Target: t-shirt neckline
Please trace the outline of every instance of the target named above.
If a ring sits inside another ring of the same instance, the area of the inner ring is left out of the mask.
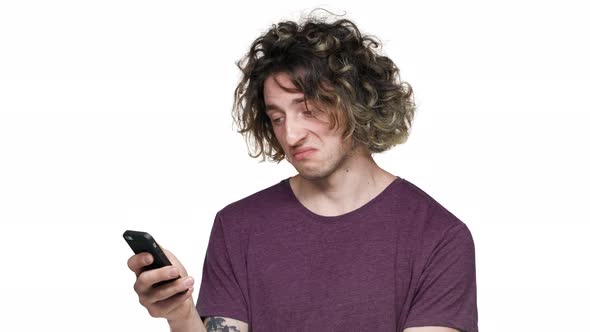
[[[388,196],[390,192],[394,190],[405,180],[400,176],[398,176],[377,195],[363,205],[356,209],[337,216],[325,216],[317,214],[303,205],[296,196],[291,186],[288,178],[282,180],[281,185],[285,188],[290,200],[292,200],[297,210],[303,213],[312,220],[327,223],[340,223],[354,221],[366,215],[371,215],[370,209],[376,204],[380,202],[384,197]]]

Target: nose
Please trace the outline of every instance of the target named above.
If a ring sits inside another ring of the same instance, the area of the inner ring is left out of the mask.
[[[304,125],[302,120],[297,117],[293,117],[285,121],[285,126],[286,142],[291,146],[297,145],[300,142],[305,138],[307,134],[307,130]]]

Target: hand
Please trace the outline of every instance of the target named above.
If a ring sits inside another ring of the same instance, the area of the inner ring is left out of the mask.
[[[162,249],[172,264],[173,265],[147,271],[143,271],[144,267],[150,265],[153,261],[152,255],[148,253],[142,253],[134,255],[128,259],[128,267],[135,273],[137,278],[135,283],[134,288],[139,297],[139,301],[148,311],[152,317],[162,317],[172,321],[189,319],[193,315],[196,310],[193,303],[192,295],[194,288],[194,279],[188,276],[185,268],[171,252],[162,248]],[[153,285],[166,280],[177,278],[176,277],[180,276],[180,278],[172,282],[156,286]]]

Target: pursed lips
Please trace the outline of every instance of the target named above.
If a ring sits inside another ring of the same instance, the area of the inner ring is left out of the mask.
[[[300,148],[293,151],[293,155],[294,155],[308,151],[312,150],[316,150],[315,149],[310,147],[305,147],[307,148]]]
[[[300,159],[297,157],[301,157],[305,155],[307,153],[305,152],[316,151],[316,149],[312,148],[300,148],[302,149],[297,149],[293,151],[293,158],[296,160]]]

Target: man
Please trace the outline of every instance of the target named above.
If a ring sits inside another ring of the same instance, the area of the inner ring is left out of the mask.
[[[291,22],[281,22],[253,42],[250,52],[238,64],[244,75],[235,92],[234,117],[241,132],[251,140],[255,148],[249,155],[280,161],[286,158],[299,174],[227,206],[218,213],[213,224],[203,269],[202,281],[196,305],[193,301],[193,280],[173,254],[166,251],[174,266],[143,272],[141,268],[151,263],[150,254],[138,254],[130,258],[128,264],[138,277],[134,287],[141,301],[153,317],[166,317],[173,331],[383,331],[425,332],[478,331],[474,244],[467,226],[411,182],[381,169],[372,158],[372,154],[384,151],[407,140],[415,109],[411,86],[399,80],[398,69],[390,59],[376,52],[377,41],[361,34],[352,22],[343,19],[332,23],[310,18],[301,25]],[[180,275],[179,279],[167,285],[151,287],[156,283]]]

